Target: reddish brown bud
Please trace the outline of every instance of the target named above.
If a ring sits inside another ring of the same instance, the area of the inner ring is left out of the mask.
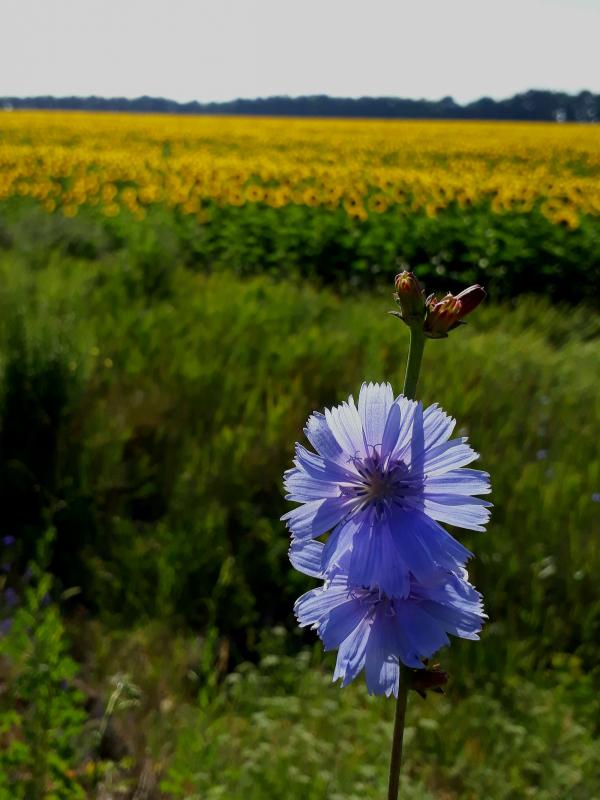
[[[449,294],[440,301],[431,300],[427,308],[427,314],[424,327],[426,335],[432,338],[442,338],[446,337],[448,332],[459,323],[462,313],[462,306],[461,301]]]
[[[457,295],[456,299],[461,302],[461,319],[465,316],[473,311],[485,298],[487,293],[485,291],[480,285],[472,285]]]
[[[394,296],[402,310],[401,317],[408,324],[412,324],[416,322],[422,322],[425,314],[425,302],[423,289],[412,272],[404,271],[395,276],[395,286],[396,292]]]
[[[462,320],[466,316],[478,306],[486,296],[485,290],[480,285],[474,285],[464,290],[455,297],[450,293],[438,302],[432,295],[427,299],[427,314],[424,327],[426,335],[432,338],[445,338],[449,332],[458,326]]]

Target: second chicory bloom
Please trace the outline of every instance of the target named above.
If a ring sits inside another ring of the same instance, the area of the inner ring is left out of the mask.
[[[366,586],[394,598],[409,598],[414,579],[426,586],[442,571],[459,572],[472,554],[441,527],[440,522],[480,532],[488,520],[490,503],[473,496],[490,492],[488,473],[464,468],[479,456],[463,438],[450,439],[455,422],[434,404],[424,411],[421,404],[401,396],[394,398],[390,384],[362,384],[357,407],[351,396],[346,403],[311,416],[304,431],[316,453],[297,444],[294,468],[285,473],[286,498],[303,504],[284,515],[292,536],[292,552],[299,552],[307,543],[331,532],[320,554],[319,573],[329,578],[345,557],[349,586]]]
[[[327,650],[338,649],[334,680],[341,679],[344,687],[364,669],[368,691],[373,694],[398,695],[401,664],[422,670],[424,661],[449,642],[448,634],[467,639],[478,639],[484,617],[481,595],[468,582],[464,570],[460,575],[440,570],[427,585],[411,579],[409,594],[404,598],[391,598],[374,589],[354,586],[349,582],[347,570],[349,556],[345,555],[337,569],[322,587],[307,592],[295,603],[295,611],[300,625],[316,629]],[[322,546],[319,542],[311,542],[291,553],[292,561],[298,570],[317,576]]]

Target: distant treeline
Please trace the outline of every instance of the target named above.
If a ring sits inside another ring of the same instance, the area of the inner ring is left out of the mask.
[[[172,100],[145,96],[137,98],[65,97],[59,98],[48,96],[25,98],[8,97],[0,98],[0,107],[7,109],[46,109],[220,115],[251,115],[317,117],[349,117],[353,118],[522,120],[600,122],[600,96],[585,90],[577,95],[541,90],[531,90],[497,102],[487,96],[466,105],[457,104],[451,96],[437,101],[404,99],[391,97],[336,98],[323,95],[296,97],[282,96],[252,99],[239,99],[227,102],[200,103],[196,101],[181,103]]]

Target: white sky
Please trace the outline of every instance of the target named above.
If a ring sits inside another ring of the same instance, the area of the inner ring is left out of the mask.
[[[436,99],[449,94],[462,103],[486,95],[498,98],[531,88],[600,92],[600,0],[296,0],[23,0],[0,0],[0,95],[40,95],[163,96],[182,101],[194,99],[202,101],[274,95],[327,94],[338,96],[385,95]]]

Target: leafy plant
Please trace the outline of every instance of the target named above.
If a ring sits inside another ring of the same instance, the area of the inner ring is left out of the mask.
[[[68,653],[68,644],[58,605],[52,598],[54,580],[47,570],[53,533],[49,532],[39,542],[36,560],[30,562],[20,601],[14,610],[4,636],[0,637],[0,657],[6,676],[7,690],[0,707],[0,731],[4,746],[0,750],[0,797],[39,800],[43,798],[79,798],[84,796],[75,767],[82,761],[81,738],[86,717],[81,693],[74,687],[73,680],[77,673],[77,666]]]

